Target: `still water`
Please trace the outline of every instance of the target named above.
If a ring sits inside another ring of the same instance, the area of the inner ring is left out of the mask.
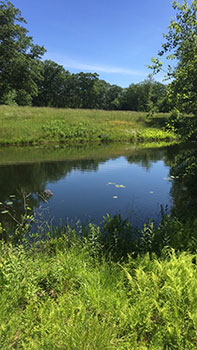
[[[0,201],[4,203],[11,197],[13,202],[12,206],[16,213],[22,213],[24,205],[21,193],[26,196],[29,205],[43,220],[50,220],[55,226],[68,220],[73,221],[79,219],[83,222],[93,221],[98,224],[107,213],[111,215],[119,214],[130,219],[134,225],[140,226],[151,218],[158,224],[161,216],[161,205],[169,213],[176,200],[173,189],[174,179],[170,175],[170,169],[176,156],[185,151],[178,146],[142,149],[129,145],[97,146],[93,146],[74,148],[44,148],[8,149],[1,150],[0,177]],[[5,214],[0,216],[1,221],[11,219]],[[50,194],[46,202],[46,193]]]

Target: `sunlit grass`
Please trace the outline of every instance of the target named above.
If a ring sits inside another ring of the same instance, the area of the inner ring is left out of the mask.
[[[7,243],[0,241],[0,349],[34,350],[41,349],[77,349],[114,350],[118,349],[155,350],[171,349],[180,350],[195,350],[197,346],[196,332],[197,328],[197,296],[196,231],[197,223],[196,219],[183,223],[174,216],[164,216],[158,228],[152,223],[144,225],[143,229],[137,229],[127,220],[123,220],[119,214],[113,217],[107,215],[102,225],[89,224],[85,226],[77,223],[73,226],[67,225],[58,229],[46,231],[42,241],[39,230],[30,236],[29,224],[25,230],[23,222],[18,224],[15,231],[8,231],[4,238]],[[4,226],[0,224],[0,233],[6,233]],[[26,234],[32,238],[27,241]]]
[[[80,350],[84,349],[109,350],[121,349],[152,350],[175,349],[179,350],[196,349],[197,343],[196,335],[197,319],[196,313],[197,303],[196,295],[197,285],[197,272],[193,254],[183,253],[177,255],[171,250],[162,259],[147,254],[136,259],[130,257],[127,262],[117,263],[99,258],[91,254],[90,246],[83,246],[79,240],[73,239],[70,243],[65,239],[58,238],[40,245],[38,249],[27,251],[21,247],[15,248],[3,244],[0,249],[0,279],[1,283],[0,298],[0,346],[1,350],[14,349],[34,350],[41,349],[67,349]]]
[[[80,109],[64,109],[46,108],[28,107],[0,106],[0,144],[29,144],[68,143],[68,144],[86,142],[127,141],[131,142],[159,140],[175,140],[176,138],[172,132],[164,132],[163,129],[169,114],[158,114],[152,119],[148,118],[146,113],[141,112],[123,111],[82,110]],[[158,129],[158,133],[154,132]]]

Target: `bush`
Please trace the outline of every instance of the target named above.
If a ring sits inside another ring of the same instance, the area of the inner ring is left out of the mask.
[[[16,90],[11,90],[6,94],[4,94],[1,100],[1,103],[5,105],[14,106],[18,105],[17,104],[16,99],[17,95]]]
[[[174,132],[182,138],[180,139],[187,141],[187,140],[192,141],[196,141],[197,139],[197,118],[196,118],[192,116],[186,116],[182,115],[177,109],[173,110],[170,116],[166,125],[166,129]]]

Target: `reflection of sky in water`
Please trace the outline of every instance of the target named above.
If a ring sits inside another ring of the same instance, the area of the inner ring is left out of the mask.
[[[56,182],[49,182],[46,187],[52,191],[54,195],[48,203],[51,216],[55,217],[54,223],[57,224],[59,219],[67,218],[72,219],[77,218],[86,221],[90,218],[97,222],[101,221],[103,216],[108,213],[112,215],[120,213],[125,217],[129,217],[135,224],[141,224],[146,220],[152,218],[157,221],[159,220],[160,210],[160,205],[171,207],[170,193],[171,183],[165,180],[169,175],[169,167],[165,165],[162,160],[152,162],[148,170],[141,165],[129,163],[126,158],[121,157],[116,159],[111,159],[99,165],[97,171],[91,170],[85,171],[73,170],[65,177]],[[119,188],[112,184],[107,184],[110,182],[126,187]]]
[[[56,226],[61,218],[63,223],[65,219],[74,220],[78,218],[82,221],[87,221],[91,219],[99,223],[107,212],[112,215],[119,213],[128,218],[135,224],[141,225],[150,218],[159,221],[160,211],[160,204],[165,208],[167,204],[170,210],[172,203],[172,199],[170,195],[170,190],[175,181],[169,181],[169,176],[170,164],[174,164],[175,157],[179,152],[178,147],[172,147],[160,149],[132,149],[127,152],[122,152],[118,144],[113,152],[108,148],[112,145],[106,145],[103,149],[92,145],[91,148],[92,153],[86,152],[82,147],[81,151],[83,157],[75,153],[73,160],[70,154],[70,150],[66,148],[66,153],[62,161],[38,161],[26,163],[15,163],[8,165],[0,165],[0,200],[4,201],[8,199],[10,194],[17,194],[18,190],[30,195],[28,201],[29,206],[39,212],[44,219],[53,218],[53,222]],[[53,194],[48,203],[44,203],[40,198],[38,194],[42,193],[48,188]],[[23,202],[15,203],[19,215],[23,209]],[[173,198],[178,195],[176,191],[172,191]],[[42,159],[44,159],[43,150],[38,150],[42,155]],[[115,156],[116,152],[125,156]],[[70,160],[66,160],[68,152]],[[31,152],[36,152],[33,147]],[[39,209],[40,205],[42,209],[40,213]],[[3,220],[7,219],[4,215]]]

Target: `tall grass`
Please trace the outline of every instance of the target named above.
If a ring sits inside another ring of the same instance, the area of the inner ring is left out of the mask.
[[[197,346],[197,301],[196,236],[196,223],[192,222],[190,227],[173,218],[165,217],[158,229],[152,224],[146,225],[140,232],[133,229],[127,220],[123,220],[118,216],[112,218],[107,216],[102,227],[91,224],[87,226],[64,227],[47,234],[44,241],[32,237],[31,243],[26,241],[14,247],[10,236],[10,243],[0,242],[0,346],[1,350],[14,349],[34,350],[71,349],[75,350],[90,349],[101,350],[108,349],[161,350],[165,349],[180,350],[194,350]]]
[[[0,106],[0,145],[23,144],[37,144],[60,143],[77,144],[83,142],[131,141],[132,142],[141,141],[176,140],[174,133],[170,131],[167,132],[163,130],[169,114],[159,114],[155,117],[151,119],[147,117],[146,113],[140,112],[90,110],[68,109],[42,108],[32,107]]]
[[[171,250],[163,254],[163,258],[158,258],[154,255],[146,254],[135,259],[131,255],[127,262],[118,263],[91,255],[90,246],[81,244],[80,240],[76,237],[69,241],[64,237],[51,239],[31,250],[26,250],[22,247],[15,247],[1,243],[0,254],[0,346],[2,350],[12,349],[37,350],[71,349],[75,350],[90,349],[100,350],[108,349],[161,350],[166,349],[189,350],[196,349],[197,343],[196,332],[197,316],[197,273],[194,261],[194,255],[187,253],[176,254]]]

